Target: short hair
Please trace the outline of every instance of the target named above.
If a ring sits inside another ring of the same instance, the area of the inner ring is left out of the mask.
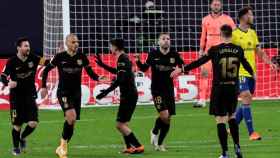
[[[222,0],[211,0],[209,1],[211,5],[214,1],[218,1],[222,3]]]
[[[159,34],[159,39],[162,35],[166,35],[170,36],[170,33],[168,32],[162,32]]]
[[[232,37],[232,31],[233,31],[231,26],[227,24],[223,25],[220,29],[221,33],[222,36],[228,38]]]
[[[122,39],[112,39],[110,42],[111,45],[117,47],[118,50],[124,50],[124,40]]]
[[[29,43],[29,39],[26,37],[21,37],[17,39],[16,44],[15,42],[16,47],[21,47],[22,43],[28,41]]]
[[[243,8],[239,10],[238,15],[238,19],[240,19],[251,10],[252,12],[253,8],[249,6],[245,7],[243,7]]]
[[[71,37],[75,37],[78,38],[78,36],[76,34],[72,33],[71,33],[66,36],[66,40],[67,40]]]

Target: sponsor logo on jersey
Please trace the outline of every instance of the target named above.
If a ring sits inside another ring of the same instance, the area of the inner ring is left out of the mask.
[[[28,63],[28,67],[30,68],[34,67],[34,63],[32,61]]]

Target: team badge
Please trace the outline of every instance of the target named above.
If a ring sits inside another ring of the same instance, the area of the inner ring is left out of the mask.
[[[35,67],[34,66],[33,62],[29,62],[28,65],[29,68]]]
[[[174,64],[175,62],[175,58],[170,58],[170,63]]]
[[[77,60],[77,64],[81,66],[83,62],[81,61],[83,60],[79,59]]]
[[[124,62],[120,62],[119,61],[118,66],[125,66],[125,63]]]

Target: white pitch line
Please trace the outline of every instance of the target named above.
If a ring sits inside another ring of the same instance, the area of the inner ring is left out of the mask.
[[[173,118],[182,117],[201,117],[203,116],[208,117],[212,117],[207,114],[178,114],[174,116],[173,117]],[[39,121],[39,124],[47,124],[60,123],[64,122],[63,117],[61,117],[61,120],[54,120],[44,121]],[[109,119],[108,118],[104,119],[83,119],[81,115],[81,120],[77,121],[80,122],[91,122],[103,120],[114,120],[114,117]],[[151,115],[153,116],[137,116],[132,118],[133,121],[133,119],[137,120],[152,119],[158,117],[155,115]],[[4,123],[0,123],[0,125],[10,125],[9,121]],[[263,112],[254,112],[254,114],[258,114],[267,113],[262,111]],[[38,119],[40,120],[40,118]]]
[[[172,141],[167,144],[167,148],[174,149],[179,148],[187,148],[191,150],[191,149],[204,148],[218,148],[221,146],[217,143],[217,140],[209,140],[205,141]],[[121,144],[111,144],[97,145],[91,144],[93,145],[69,145],[69,148],[76,149],[117,149],[122,148],[125,146]],[[267,147],[272,146],[276,146],[272,144],[271,145],[263,144],[241,144],[242,147],[256,147],[265,146]],[[52,147],[48,146],[46,147],[35,147],[30,149],[33,150],[49,150],[54,149],[57,147],[55,146]],[[233,147],[233,145],[229,143],[229,147]],[[272,140],[274,138],[266,138],[266,140],[268,139]],[[208,143],[216,143],[214,144],[206,144]],[[246,139],[241,139],[241,141],[245,140]],[[199,144],[201,143],[206,143],[204,144]]]

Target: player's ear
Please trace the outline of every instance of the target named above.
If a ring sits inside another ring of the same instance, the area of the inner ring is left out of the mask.
[[[160,38],[159,38],[157,43],[158,45],[159,47],[160,45]]]

